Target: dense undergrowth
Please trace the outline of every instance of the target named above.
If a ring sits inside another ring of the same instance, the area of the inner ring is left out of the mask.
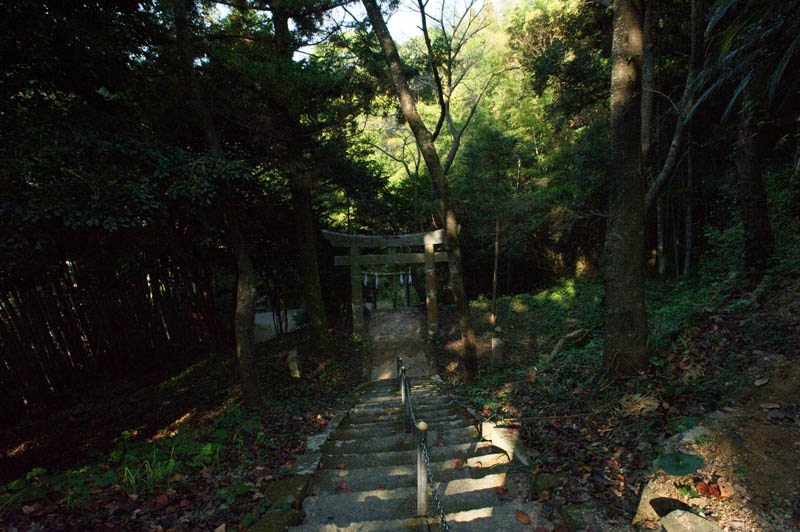
[[[98,420],[123,428],[105,441],[93,441],[84,454],[49,441],[47,453],[73,453],[74,467],[56,468],[42,454],[25,475],[0,487],[0,524],[12,529],[88,529],[106,525],[116,529],[199,528],[250,524],[279,503],[264,495],[270,483],[290,473],[294,454],[302,453],[305,437],[325,427],[339,398],[363,377],[352,368],[362,365],[359,346],[343,340],[338,353],[328,353],[325,358],[302,360],[303,379],[291,379],[282,352],[305,341],[302,332],[261,346],[259,370],[268,400],[262,410],[245,410],[235,383],[235,360],[230,356],[210,355],[170,378],[122,397],[112,395],[103,402],[82,404],[61,413],[58,419],[48,416],[23,432],[33,435],[28,442],[17,442],[16,449],[4,449],[7,460],[43,444],[45,432],[58,429],[63,422],[76,432],[91,430]]]

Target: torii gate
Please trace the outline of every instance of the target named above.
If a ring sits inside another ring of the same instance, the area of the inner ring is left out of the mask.
[[[443,244],[445,240],[444,228],[430,232],[398,235],[355,235],[323,230],[322,235],[335,247],[347,247],[350,251],[349,255],[336,256],[334,264],[338,266],[350,266],[351,278],[351,298],[353,325],[353,333],[364,333],[362,279],[362,266],[367,265],[394,264],[425,264],[426,301],[428,330],[429,335],[433,334],[438,326],[437,283],[435,262],[447,262],[447,253],[443,251],[436,251],[435,246]],[[397,248],[424,246],[424,252],[396,253]],[[389,250],[384,254],[361,254],[361,248],[379,248]]]

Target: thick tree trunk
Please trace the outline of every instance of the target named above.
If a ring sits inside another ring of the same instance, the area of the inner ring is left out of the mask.
[[[383,52],[405,117],[414,135],[432,179],[434,190],[438,198],[445,225],[445,243],[447,247],[450,278],[450,283],[459,314],[459,322],[464,349],[462,361],[466,383],[473,383],[477,375],[476,340],[468,301],[463,282],[461,252],[458,237],[458,225],[455,212],[449,198],[445,172],[434,145],[430,131],[426,128],[418,112],[403,71],[403,67],[395,44],[388,30],[376,0],[362,0]]]
[[[283,111],[288,123],[284,124],[291,132],[291,136],[300,143],[288,156],[286,167],[290,183],[298,249],[298,267],[303,287],[303,294],[309,321],[311,336],[311,349],[317,351],[324,351],[330,346],[326,312],[322,293],[316,244],[317,236],[314,227],[314,219],[312,207],[312,192],[313,186],[312,171],[303,160],[302,150],[308,148],[303,142],[301,118],[284,107]],[[294,51],[291,32],[289,25],[291,3],[282,1],[272,1],[273,24],[275,35],[275,53],[286,62],[292,62]]]
[[[653,22],[657,0],[645,0],[645,10],[643,28],[642,88],[641,105],[641,158],[642,174],[648,177],[650,183],[654,177],[650,159],[652,144],[653,120],[653,108],[655,89],[655,63],[653,51]]]
[[[606,296],[606,331],[604,362],[607,378],[634,374],[647,366],[647,317],[644,292],[645,209],[643,180],[640,172],[641,137],[640,132],[640,71],[643,51],[641,2],[634,0],[616,0],[612,47],[611,114],[612,168],[610,179],[610,192],[604,250],[603,268]]]
[[[256,295],[256,272],[249,254],[249,247],[239,225],[231,199],[227,198],[225,222],[227,235],[236,263],[238,276],[234,317],[234,328],[240,385],[246,403],[251,406],[260,406],[263,401],[256,370],[254,350],[254,338]],[[189,29],[190,16],[194,13],[195,5],[193,0],[185,0],[176,5],[174,13],[176,33],[182,67],[189,86],[193,108],[201,123],[212,155],[218,158],[224,158],[224,149],[215,124],[198,79],[194,70],[194,56],[191,45]]]
[[[254,347],[254,328],[256,308],[257,282],[257,274],[249,252],[249,248],[240,228],[239,223],[235,218],[235,213],[231,212],[228,217],[227,226],[230,243],[236,260],[237,274],[236,304],[234,318],[234,326],[238,364],[239,378],[244,396],[250,405],[255,405],[261,402],[262,396],[257,376],[256,358]]]
[[[756,148],[756,129],[753,123],[753,115],[748,101],[741,115],[738,141],[736,147],[735,161],[739,204],[744,233],[744,239],[741,260],[743,269],[749,273],[755,273],[757,278],[765,270],[773,250],[773,242],[768,213],[767,199]]]
[[[326,309],[322,295],[316,244],[316,233],[314,227],[314,218],[311,204],[312,196],[312,179],[309,170],[303,167],[292,168],[290,182],[295,225],[298,244],[298,252],[299,268],[310,328],[312,350],[323,350],[329,347]]]

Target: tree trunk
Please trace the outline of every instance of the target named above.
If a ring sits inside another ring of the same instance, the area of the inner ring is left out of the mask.
[[[768,213],[767,199],[756,148],[756,129],[753,123],[754,118],[750,102],[745,102],[745,108],[741,113],[738,141],[736,147],[735,161],[739,204],[744,233],[744,240],[741,261],[743,269],[748,273],[754,273],[757,279],[767,266],[772,250],[773,242]]]
[[[491,307],[490,324],[493,329],[497,326],[497,314],[496,310],[497,304],[497,296],[498,274],[499,263],[500,241],[500,226],[499,217],[495,221],[494,257],[492,283],[492,300]]]
[[[227,235],[236,263],[238,276],[234,317],[234,329],[241,390],[247,404],[251,406],[261,406],[263,399],[257,376],[254,351],[254,337],[256,294],[256,272],[249,254],[249,246],[240,228],[235,209],[232,205],[232,201],[229,196],[225,201],[226,214],[225,218]],[[183,72],[189,85],[193,108],[201,123],[212,155],[220,159],[224,157],[224,149],[215,124],[198,79],[194,70],[194,54],[192,49],[189,31],[190,17],[194,13],[195,7],[194,0],[185,0],[176,5],[174,12],[176,35]]]
[[[462,359],[465,375],[465,382],[473,383],[477,376],[477,366],[476,343],[469,304],[465,290],[463,280],[457,218],[449,198],[445,172],[434,145],[430,131],[426,128],[418,112],[407,82],[396,46],[386,26],[376,0],[362,0],[387,62],[392,80],[404,115],[414,135],[432,179],[433,187],[438,199],[445,224],[445,243],[447,247],[451,289],[456,303],[459,315],[459,322],[464,349]]]
[[[792,192],[792,199],[791,204],[793,207],[792,212],[800,216],[800,140],[799,138],[795,163],[794,165],[790,183],[790,189]]]
[[[330,345],[328,334],[327,316],[322,293],[316,244],[317,236],[314,227],[314,219],[312,207],[312,190],[313,186],[312,171],[303,160],[303,149],[308,148],[303,140],[301,118],[285,107],[282,110],[287,122],[284,126],[291,131],[290,135],[299,144],[287,156],[286,167],[290,183],[298,250],[298,267],[303,287],[303,294],[309,321],[311,336],[311,349],[317,351],[326,350]],[[272,24],[275,32],[275,53],[286,62],[292,62],[294,51],[289,23],[291,2],[275,1],[271,4],[273,16]]]
[[[652,143],[653,119],[653,108],[655,89],[655,64],[653,50],[653,22],[657,0],[645,0],[645,9],[643,29],[642,89],[641,104],[641,158],[642,174],[648,177],[648,182],[652,182],[653,175],[650,158]]]
[[[685,248],[683,270],[683,275],[688,275],[692,266],[694,250],[694,231],[697,220],[697,208],[702,204],[697,200],[700,193],[699,179],[696,173],[696,151],[693,144],[693,128],[691,122],[687,126],[687,190],[684,244]],[[702,67],[704,58],[705,0],[692,0],[691,9],[691,53],[689,71],[689,78],[693,82]]]
[[[693,249],[695,194],[696,185],[695,178],[695,166],[694,162],[695,152],[693,145],[693,137],[691,127],[687,134],[687,173],[686,202],[684,236],[684,251],[683,276],[688,275],[691,269]]]
[[[615,4],[612,50],[611,108],[611,135],[612,165],[607,223],[604,247],[603,271],[606,295],[606,333],[604,355],[606,378],[634,374],[647,366],[647,317],[644,292],[645,206],[643,181],[640,171],[641,137],[640,72],[643,52],[641,3],[635,0],[618,0]]]
[[[261,402],[262,396],[257,375],[256,359],[254,347],[254,327],[256,308],[257,280],[257,274],[249,252],[248,245],[242,233],[234,212],[229,212],[227,224],[230,243],[236,259],[237,271],[237,280],[236,303],[234,318],[234,328],[236,340],[236,350],[239,368],[239,378],[244,396],[250,405],[256,405]]]
[[[296,232],[298,242],[299,268],[310,328],[312,349],[319,351],[329,347],[328,337],[327,316],[320,281],[313,213],[311,205],[312,193],[312,182],[310,171],[305,168],[292,168],[290,182]]]

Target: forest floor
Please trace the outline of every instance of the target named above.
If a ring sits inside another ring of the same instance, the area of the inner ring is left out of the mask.
[[[601,373],[601,286],[599,280],[565,281],[559,287],[536,294],[501,299],[498,305],[504,356],[492,360],[488,301],[480,300],[472,304],[481,339],[482,376],[474,387],[461,385],[457,365],[460,337],[453,311],[443,313],[438,365],[446,381],[484,416],[518,429],[534,460],[532,499],[547,501],[555,516],[570,506],[588,506],[611,517],[633,519],[643,488],[658,468],[653,461],[664,455],[665,441],[700,424],[710,429],[690,445],[690,451],[704,458],[705,466],[682,476],[666,476],[666,488],[690,510],[719,523],[726,530],[759,531],[797,530],[800,526],[800,316],[800,278],[789,276],[768,276],[758,287],[745,291],[735,280],[701,288],[694,282],[659,283],[650,290],[649,303],[654,349],[650,370],[638,378],[606,385]],[[567,333],[585,329],[555,351],[554,347]],[[655,521],[644,521],[644,528],[661,528]]]
[[[339,398],[361,381],[362,376],[351,368],[359,364],[359,348],[344,339],[337,342],[341,351],[323,360],[300,359],[304,379],[292,380],[283,355],[289,349],[300,346],[301,353],[307,340],[303,331],[299,331],[260,345],[260,375],[268,402],[263,410],[253,414],[242,408],[236,384],[236,363],[232,356],[209,355],[168,371],[109,383],[70,406],[33,414],[15,426],[2,428],[0,438],[0,530],[225,530],[253,523],[280,503],[269,500],[270,484],[289,475],[294,456],[302,452],[306,437],[324,429]]]
[[[437,361],[439,372],[452,389],[486,418],[517,428],[533,459],[531,499],[543,501],[551,519],[570,531],[569,508],[588,508],[616,519],[631,520],[666,440],[699,425],[712,429],[690,449],[704,460],[706,466],[668,482],[687,507],[733,530],[762,531],[797,530],[800,524],[800,363],[800,279],[794,274],[769,275],[752,290],[735,278],[714,282],[700,279],[655,282],[649,291],[653,354],[649,372],[626,382],[602,384],[602,285],[596,280],[563,281],[549,290],[500,299],[497,309],[505,353],[494,360],[490,353],[489,302],[482,298],[472,304],[481,340],[481,377],[474,387],[459,383],[457,322],[451,310],[443,309]],[[341,338],[339,351],[321,360],[301,358],[302,380],[291,379],[283,353],[306,342],[302,331],[261,344],[260,370],[269,402],[264,410],[254,415],[240,406],[233,356],[211,355],[155,373],[105,384],[72,404],[28,416],[24,422],[0,432],[0,530],[203,530],[244,529],[284,503],[271,500],[270,487],[290,475],[293,457],[303,451],[304,439],[325,428],[339,399],[362,380],[360,347]],[[560,343],[567,334],[584,331]]]

